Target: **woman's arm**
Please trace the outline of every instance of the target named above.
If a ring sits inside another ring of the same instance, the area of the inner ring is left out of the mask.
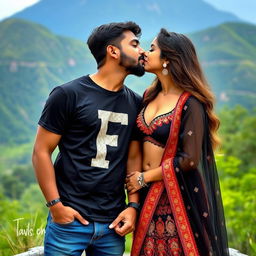
[[[129,174],[126,179],[127,189],[129,193],[130,196],[137,194],[136,192],[140,189],[142,188],[138,181],[139,176],[143,173],[138,171],[137,171]],[[143,171],[144,181],[145,183],[149,183],[162,180],[162,168],[161,166],[144,172]]]

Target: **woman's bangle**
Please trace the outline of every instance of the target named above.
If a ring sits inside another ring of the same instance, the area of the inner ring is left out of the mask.
[[[144,177],[144,173],[143,172],[138,176],[137,180],[139,184],[142,188],[144,187],[148,187],[148,185],[149,184],[145,183]]]

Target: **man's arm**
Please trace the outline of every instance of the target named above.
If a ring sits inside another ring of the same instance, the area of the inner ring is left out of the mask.
[[[122,236],[124,236],[134,230],[137,216],[137,212],[135,208],[129,207],[128,208],[121,212],[118,217],[114,220],[110,226],[110,228],[114,228],[117,233]],[[141,172],[142,164],[142,158],[140,142],[138,141],[132,141],[130,144],[127,165],[127,175],[128,175],[133,172],[137,171]],[[139,193],[137,192],[132,194],[128,193],[128,198],[129,202],[139,203]],[[123,224],[121,227],[119,223]]]
[[[52,153],[57,146],[62,136],[49,131],[40,126],[39,125],[33,151],[32,161],[37,179],[40,187],[45,198],[47,202],[51,201],[60,197],[57,187],[55,173],[51,158]],[[76,218],[82,223],[86,225],[89,221],[84,220],[82,216],[75,210],[70,207],[64,206],[60,201],[58,203],[50,207],[51,214],[54,221],[60,223],[65,223],[72,222]]]

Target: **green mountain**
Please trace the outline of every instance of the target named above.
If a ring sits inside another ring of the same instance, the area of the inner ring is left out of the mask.
[[[17,19],[8,19],[0,24],[0,88],[1,92],[0,97],[0,118],[1,122],[0,133],[0,143],[22,143],[30,141],[35,129],[37,120],[44,104],[46,98],[52,87],[81,75],[85,72],[90,72],[94,69],[89,52],[81,41],[59,36],[53,34],[43,26]]]
[[[213,88],[218,100],[218,107],[225,105],[232,106],[240,104],[248,108],[249,110],[256,106],[256,71],[256,26],[254,25],[239,23],[226,23],[219,26],[205,30],[189,35],[196,46],[203,67],[209,81]]]
[[[55,86],[96,70],[95,62],[84,42],[60,36],[57,36],[41,25],[18,19],[8,19],[0,23],[0,88],[1,92],[0,99],[0,145],[30,143],[35,134],[36,126],[45,101],[51,89]],[[256,78],[256,48],[256,26],[240,23],[228,23],[189,35],[197,47],[200,58],[208,79],[218,98],[218,106],[227,105],[232,106],[239,103],[250,109],[255,106],[256,94],[255,82]],[[152,75],[147,75],[142,78],[130,77],[126,80],[126,84],[137,92],[142,93],[152,80]],[[144,42],[145,49],[149,47],[149,42]]]

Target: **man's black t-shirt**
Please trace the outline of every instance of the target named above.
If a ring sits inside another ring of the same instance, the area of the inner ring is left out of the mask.
[[[63,204],[74,208],[85,218],[89,220],[104,222],[110,222],[115,219],[125,206],[124,182],[126,174],[126,165],[129,142],[138,136],[135,131],[135,122],[141,103],[141,97],[137,94],[125,86],[120,90],[116,92],[107,90],[94,83],[89,76],[84,76],[53,89],[47,101],[39,121],[39,125],[54,133],[62,135],[59,144],[59,153],[54,164],[58,190]]]

